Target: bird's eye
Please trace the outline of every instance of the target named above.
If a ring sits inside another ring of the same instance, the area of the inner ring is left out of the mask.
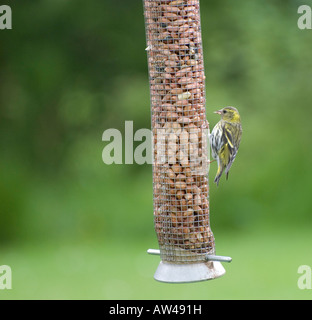
[[[225,110],[223,110],[224,115],[227,111]]]

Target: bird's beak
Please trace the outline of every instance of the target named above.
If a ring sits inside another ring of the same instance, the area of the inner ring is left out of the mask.
[[[221,116],[222,110],[217,110],[219,111],[216,111],[213,113],[220,114]]]

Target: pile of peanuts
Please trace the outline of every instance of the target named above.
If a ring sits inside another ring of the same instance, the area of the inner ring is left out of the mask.
[[[209,225],[208,177],[208,149],[207,140],[208,124],[205,111],[205,81],[200,24],[199,0],[144,0],[147,42],[148,64],[149,69],[153,134],[154,144],[153,178],[154,194],[154,218],[155,228],[160,246],[163,252],[168,252],[168,257],[173,254],[170,250],[177,248],[196,253],[214,253],[214,238]]]

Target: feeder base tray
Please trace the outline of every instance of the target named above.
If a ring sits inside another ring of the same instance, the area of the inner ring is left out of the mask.
[[[225,270],[221,263],[217,261],[212,261],[199,263],[177,264],[169,263],[161,261],[154,275],[154,279],[161,282],[176,283],[182,283],[204,281],[214,279],[219,277],[225,274]]]

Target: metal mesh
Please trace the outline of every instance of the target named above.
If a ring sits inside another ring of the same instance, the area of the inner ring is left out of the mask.
[[[151,112],[153,136],[153,184],[154,224],[160,248],[161,257],[163,261],[178,263],[188,263],[204,261],[206,254],[214,254],[214,238],[209,224],[208,177],[208,123],[206,119],[205,104],[205,82],[200,21],[199,0],[143,0],[146,32],[151,104]]]

